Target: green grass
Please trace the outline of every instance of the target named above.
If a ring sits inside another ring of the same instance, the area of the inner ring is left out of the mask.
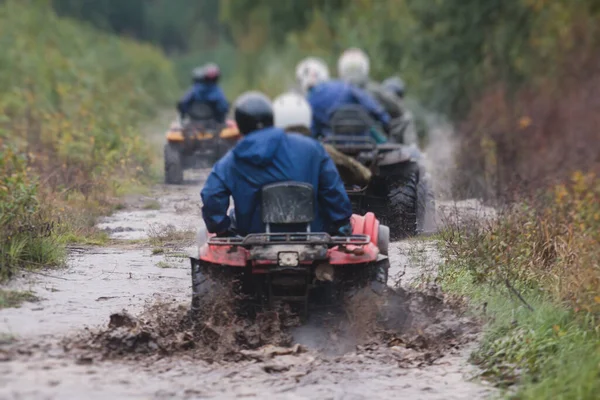
[[[68,232],[60,236],[60,241],[65,244],[78,244],[83,245],[104,246],[110,243],[110,236],[107,232],[99,230],[93,229],[90,233],[84,234],[79,234],[75,232]]]
[[[516,394],[510,397],[520,399],[596,399],[600,390],[600,334],[597,321],[589,314],[577,313],[551,301],[542,293],[535,290],[523,291],[522,295],[533,308],[533,313],[506,289],[474,284],[471,274],[466,270],[447,265],[441,275],[442,286],[447,293],[468,296],[472,311],[483,318],[486,322],[483,339],[478,350],[472,354],[472,360],[483,368],[485,376],[503,389],[518,382]]]
[[[155,265],[158,267],[163,269],[174,268],[175,268],[175,266],[165,261],[160,261]]]
[[[18,307],[24,302],[33,302],[39,300],[32,292],[28,291],[16,291],[10,290],[0,289],[0,309],[7,308],[11,308]]]
[[[145,210],[157,210],[161,209],[161,205],[159,201],[155,200],[149,200],[144,203],[142,207]]]
[[[31,270],[62,265],[65,261],[66,253],[65,249],[58,238],[52,236],[48,237],[38,237],[26,235],[22,235],[17,237],[12,237],[5,242],[0,244],[0,282],[11,278],[18,269],[23,268]]]

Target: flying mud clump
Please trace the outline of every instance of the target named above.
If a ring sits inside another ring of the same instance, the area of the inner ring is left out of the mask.
[[[104,359],[124,358],[129,359],[138,359],[149,356],[171,356],[182,353],[207,361],[236,361],[244,357],[242,350],[256,349],[269,344],[277,346],[292,346],[292,337],[289,333],[289,329],[300,321],[285,308],[257,313],[252,319],[243,316],[236,312],[233,294],[222,291],[215,295],[205,299],[202,305],[202,311],[192,318],[187,305],[178,305],[171,302],[158,302],[149,306],[138,316],[132,316],[126,310],[110,315],[108,325],[105,329],[85,331],[75,337],[67,338],[63,341],[63,348],[68,351],[80,354],[89,352],[88,356],[100,355]]]

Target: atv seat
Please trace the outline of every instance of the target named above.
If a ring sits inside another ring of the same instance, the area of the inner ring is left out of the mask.
[[[361,105],[344,105],[333,112],[330,121],[331,128],[334,135],[355,136],[369,136],[370,128],[377,125]]]
[[[262,192],[262,217],[263,221],[266,225],[266,232],[269,233],[274,229],[278,231],[290,232],[290,229],[296,232],[303,231],[310,232],[310,224],[313,220],[315,216],[314,191],[313,186],[307,183],[289,181],[270,184],[263,187]]]

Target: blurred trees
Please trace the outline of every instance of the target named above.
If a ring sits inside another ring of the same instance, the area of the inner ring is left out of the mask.
[[[600,115],[596,101],[587,92],[600,92],[598,55],[600,48],[600,0],[226,0],[52,0],[59,13],[87,20],[98,26],[158,44],[173,57],[182,84],[187,84],[190,68],[212,59],[222,66],[225,90],[231,98],[250,88],[276,95],[294,84],[294,65],[305,56],[316,55],[326,59],[335,76],[336,59],[344,49],[351,46],[363,47],[371,57],[372,77],[379,80],[398,73],[406,82],[411,103],[424,105],[415,109],[418,118],[427,114],[421,110],[437,111],[462,124],[459,129],[464,152],[458,159],[464,169],[483,176],[479,181],[493,181],[498,193],[510,182],[537,182],[539,174],[557,175],[548,169],[560,148],[571,146],[569,134],[599,144],[592,115]],[[569,155],[578,168],[588,168],[594,156],[583,156]],[[539,147],[543,148],[544,168],[530,165],[534,159],[529,155]],[[579,128],[577,133],[568,129],[575,122]]]
[[[126,0],[52,0],[57,13],[86,20],[99,27],[157,44],[185,65],[181,72],[186,81],[189,66],[214,58],[222,64],[227,72],[235,73],[227,65],[234,65],[236,74],[242,73],[239,85],[260,86],[265,71],[280,70],[272,65],[285,63],[288,74],[299,59],[312,53],[327,59],[334,68],[338,54],[349,46],[360,46],[367,50],[373,60],[372,69],[375,77],[381,79],[393,74],[401,74],[410,85],[411,91],[436,109],[460,116],[465,115],[482,88],[491,82],[504,81],[512,88],[539,76],[539,67],[556,74],[557,60],[577,39],[570,28],[580,24],[593,28],[600,6],[598,0],[381,0]],[[280,90],[284,85],[272,84],[272,90]]]

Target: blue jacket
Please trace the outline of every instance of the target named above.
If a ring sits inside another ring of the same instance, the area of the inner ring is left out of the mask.
[[[229,104],[222,90],[217,84],[211,83],[195,83],[181,99],[178,103],[178,110],[183,116],[187,113],[191,105],[196,102],[204,102],[210,104],[216,116],[217,122],[224,123],[229,108]]]
[[[340,106],[354,104],[361,105],[377,121],[381,123],[384,128],[388,127],[390,121],[390,117],[380,105],[368,93],[345,82],[338,80],[330,80],[317,85],[311,89],[308,95],[308,101],[311,106],[313,114],[313,119],[311,129],[314,137],[331,135],[330,120],[332,115]]]
[[[314,232],[326,232],[331,224],[337,224],[348,221],[352,214],[352,209],[342,181],[333,162],[321,144],[313,139],[294,133],[287,133],[278,128],[270,127],[250,133],[246,136],[214,166],[201,193],[203,218],[209,232],[216,233],[225,232],[230,226],[231,221],[227,214],[231,195],[233,197],[237,231],[242,235],[265,232],[265,227],[262,221],[260,195],[262,187],[271,183],[287,181],[296,181],[309,183],[314,187],[316,208],[315,218],[310,228]]]

